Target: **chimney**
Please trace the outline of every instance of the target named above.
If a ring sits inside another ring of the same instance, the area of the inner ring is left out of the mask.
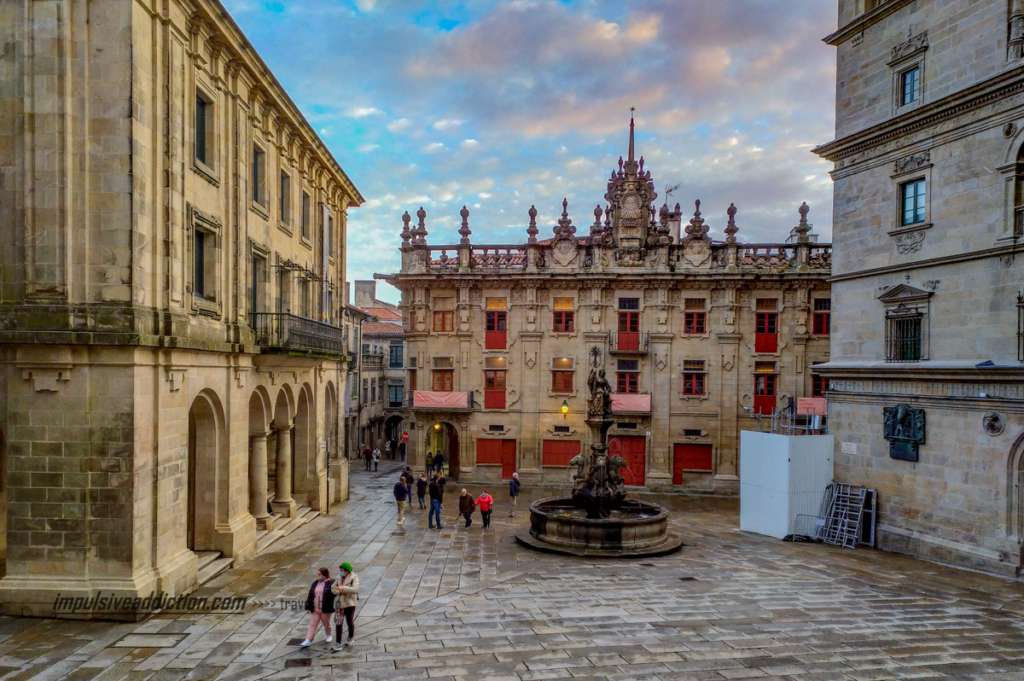
[[[375,306],[375,298],[376,280],[355,280],[355,306],[359,308],[366,308]]]

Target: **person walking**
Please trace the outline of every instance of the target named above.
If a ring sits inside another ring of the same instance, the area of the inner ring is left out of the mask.
[[[425,501],[429,482],[425,473],[422,474],[417,482],[417,492],[420,511],[427,507]]]
[[[439,474],[443,475],[444,471],[444,465],[446,461],[445,457],[441,452],[437,452],[434,457],[434,463],[435,469]]]
[[[353,571],[352,565],[346,561],[339,566],[341,571],[336,582],[332,587],[332,591],[339,597],[335,605],[335,624],[336,638],[331,650],[341,650],[342,622],[346,622],[348,627],[348,637],[344,645],[352,645],[354,633],[354,615],[358,598],[359,578]]]
[[[517,507],[517,502],[521,487],[519,479],[518,473],[514,472],[509,484],[510,508],[509,518],[510,517],[514,518]]]
[[[401,527],[404,523],[404,517],[406,505],[410,496],[410,489],[404,475],[404,473],[395,484],[393,489],[393,493],[397,504],[398,514],[397,524]]]
[[[428,491],[430,499],[430,510],[428,514],[428,527],[432,530],[435,516],[438,530],[443,529],[441,522],[441,513],[443,498],[443,488],[438,482],[436,473],[433,479],[428,486]]]
[[[404,441],[399,443],[398,447],[402,462],[406,461],[406,444]]]
[[[381,457],[381,453],[379,449],[375,448],[372,453],[372,458],[374,469],[373,467],[374,472],[378,470],[379,462]]]
[[[331,622],[334,611],[334,593],[331,588],[334,583],[327,568],[319,568],[317,579],[312,584],[308,592],[305,609],[310,615],[310,621],[305,639],[299,645],[305,647],[311,645],[320,624],[323,624],[326,639],[329,644],[332,639]]]
[[[472,515],[475,509],[475,501],[472,495],[468,494],[466,489],[464,487],[461,491],[461,495],[459,501],[459,512],[465,519],[465,528],[468,529],[472,523]]]
[[[386,440],[384,444],[384,452],[385,456],[389,459],[393,459],[391,445],[391,440]]]
[[[433,474],[434,470],[434,454],[428,451],[426,455],[426,471],[428,476]]]
[[[480,506],[482,522],[482,528],[486,530],[489,526],[492,509],[494,502],[493,497],[486,492],[486,489],[482,489],[481,493],[474,504]]]
[[[368,445],[364,446],[363,455],[365,466],[365,470],[369,471],[371,468],[372,452]]]

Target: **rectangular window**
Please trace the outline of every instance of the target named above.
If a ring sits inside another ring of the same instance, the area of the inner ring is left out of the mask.
[[[773,353],[777,351],[778,313],[773,311],[777,309],[777,299],[757,299],[756,303],[755,336],[755,352],[762,353],[762,352]]]
[[[822,376],[816,374],[812,374],[812,397],[824,397],[828,390],[828,380]]]
[[[563,394],[573,392],[574,362],[573,358],[554,358],[552,361],[552,392]]]
[[[506,317],[507,313],[504,311],[486,311],[485,342],[485,349],[505,349],[507,341],[506,334]],[[489,304],[494,299],[487,299]]]
[[[439,297],[432,300],[433,318],[433,323],[432,327],[434,332],[450,332],[454,330],[454,298],[450,297]]]
[[[401,407],[403,404],[403,386],[399,384],[400,385],[389,385],[389,407],[394,408]]]
[[[206,263],[206,233],[200,230],[196,229],[194,233],[194,295],[198,298],[205,298],[206,294],[206,283],[205,279]]]
[[[905,106],[919,100],[920,98],[920,67],[916,66],[900,74],[901,92],[901,106]]]
[[[403,347],[401,343],[390,343],[389,350],[389,367],[394,368],[403,368]]]
[[[301,234],[301,236],[308,240],[310,236],[311,203],[311,199],[309,194],[303,191],[302,198]]]
[[[280,185],[279,210],[281,222],[289,223],[291,219],[291,200],[290,177],[287,173],[283,172],[280,175]]]
[[[433,369],[454,369],[454,362],[453,357],[433,357]]]
[[[377,402],[377,380],[372,378],[370,386],[371,391],[370,402]]]
[[[632,310],[636,311],[639,310],[639,298],[619,298],[618,310]]]
[[[434,370],[432,373],[432,390],[436,391],[449,392],[453,390],[453,380],[454,370]]]
[[[197,92],[196,96],[195,139],[195,159],[209,166],[211,160],[209,155],[210,147],[210,134],[213,128],[212,121],[213,105],[206,98]]]
[[[554,299],[553,323],[552,328],[554,333],[572,333],[574,330],[574,299],[562,297]]]
[[[814,299],[813,331],[813,335],[826,336],[830,335],[830,319],[831,299]]]
[[[261,256],[253,255],[252,259],[251,306],[251,312],[262,312],[266,310],[266,289],[267,259]]]
[[[706,312],[684,312],[684,334],[702,334],[706,333]]]
[[[639,373],[639,360],[618,360],[617,364],[616,383],[616,392],[620,393],[637,394],[639,391],[638,385]]]
[[[252,198],[254,202],[262,206],[266,206],[266,153],[257,146],[253,145],[252,175]]]
[[[369,379],[363,379],[362,391],[363,393],[362,397],[365,404],[369,402]]]
[[[484,409],[504,409],[506,405],[506,359],[502,358],[485,358],[485,364]]]
[[[926,213],[925,198],[926,181],[922,178],[901,184],[900,189],[902,206],[901,225],[906,226],[925,222]]]
[[[886,323],[886,361],[893,362],[915,362],[922,359],[923,341],[923,327],[922,323],[923,315],[916,311],[906,311],[899,308],[887,314]]]
[[[705,395],[706,373],[705,360],[684,360],[683,365],[683,395]]]
[[[334,258],[333,246],[336,242],[334,232],[333,216],[328,212],[327,217],[326,242],[325,249],[329,257]]]
[[[486,300],[486,310],[506,310],[506,298],[502,298],[487,297]]]
[[[417,370],[411,369],[407,371],[408,377],[408,385],[410,391],[415,391],[417,388]]]

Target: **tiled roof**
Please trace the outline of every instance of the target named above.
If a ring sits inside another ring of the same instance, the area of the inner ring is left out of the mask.
[[[392,320],[401,321],[402,317],[401,313],[396,309],[389,307],[368,307],[363,309],[363,311],[382,320]]]
[[[363,336],[371,335],[375,336],[386,335],[391,335],[400,336],[404,335],[404,331],[402,325],[391,322],[362,322],[361,327]]]

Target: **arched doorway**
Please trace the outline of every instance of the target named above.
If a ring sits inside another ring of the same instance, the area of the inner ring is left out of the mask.
[[[1007,508],[1006,529],[1007,537],[1015,539],[1018,547],[1018,558],[1017,573],[1020,574],[1024,568],[1024,431],[1016,439],[1011,447],[1007,462]]]
[[[269,396],[263,387],[258,387],[249,398],[249,512],[256,520],[258,529],[272,529],[272,522],[268,507],[268,437],[270,433],[270,403]]]
[[[425,452],[435,453],[439,451],[443,453],[446,461],[445,470],[448,477],[458,479],[460,471],[460,451],[458,431],[453,425],[447,422],[436,422],[427,429]]]
[[[315,508],[319,506],[316,494],[317,490],[316,439],[316,422],[311,387],[304,383],[298,394],[292,437],[294,466],[293,471],[293,482],[296,502]]]
[[[288,517],[295,517],[296,505],[292,497],[292,445],[293,435],[292,415],[294,411],[294,400],[290,386],[285,385],[278,393],[275,403],[273,424],[272,441],[268,441],[269,456],[274,462],[272,473],[272,481],[268,480],[269,493],[272,497],[271,505],[275,513]]]
[[[391,442],[393,455],[395,459],[400,459],[399,452],[402,442],[403,424],[404,420],[402,416],[398,415],[392,415],[387,418],[385,422],[385,438]]]
[[[227,518],[226,489],[227,441],[222,410],[219,399],[211,391],[203,390],[195,399],[189,411],[188,448],[186,546],[194,552],[217,550],[215,538],[215,529],[219,518],[226,522]]]

